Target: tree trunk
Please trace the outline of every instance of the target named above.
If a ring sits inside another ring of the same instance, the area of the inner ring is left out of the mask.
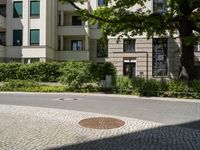
[[[186,45],[184,42],[184,40],[180,40],[182,41],[181,47],[182,49],[181,60],[180,75],[180,79],[185,80],[191,80],[195,79],[195,74],[194,59],[194,46],[192,45]]]
[[[195,79],[195,74],[194,57],[194,41],[193,41],[190,39],[194,37],[193,31],[191,17],[191,13],[188,13],[180,17],[180,26],[179,31],[181,43],[181,60],[180,75],[180,79],[186,80],[190,81]]]

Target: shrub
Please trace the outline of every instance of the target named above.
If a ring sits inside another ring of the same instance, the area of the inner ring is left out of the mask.
[[[92,75],[90,71],[90,66],[91,68],[92,63],[88,62],[84,62],[73,61],[69,62],[66,62],[65,65],[59,70],[61,71],[63,75],[60,79],[60,80],[62,83],[67,85],[67,87],[74,89],[80,89],[83,85],[85,83],[91,83],[92,81]]]
[[[10,63],[6,64],[4,63],[0,63],[0,73],[1,71],[0,77],[0,81],[3,81],[11,79],[26,80],[32,80],[44,82],[54,82],[58,81],[58,77],[62,75],[61,74],[59,71],[60,66],[64,63],[58,63],[52,62],[54,63],[42,63],[24,64],[16,64]]]
[[[60,81],[68,87],[74,90],[82,88],[84,84],[86,84],[97,83],[99,86],[101,80],[105,80],[105,76],[108,75],[112,75],[112,79],[115,79],[116,73],[115,69],[113,65],[109,63],[102,64],[98,64],[90,62],[72,61],[70,62],[66,62],[60,69],[61,74],[62,72],[62,76],[60,77]]]
[[[8,80],[1,88],[1,90],[6,91],[17,91],[21,90],[23,91],[28,88],[35,87],[39,86],[39,85],[38,83],[34,81],[28,80],[24,81],[26,80]]]
[[[188,93],[191,92],[191,91],[187,83],[183,81],[173,80],[169,82],[169,96],[178,97],[187,97]]]
[[[8,64],[4,63],[0,63],[0,81],[4,81],[8,79],[18,79],[17,70],[19,70],[19,69],[21,65],[21,64],[14,63]]]
[[[128,94],[132,93],[133,88],[131,79],[129,77],[123,76],[119,76],[121,77],[117,77],[116,80],[115,90],[119,93],[122,94]]]

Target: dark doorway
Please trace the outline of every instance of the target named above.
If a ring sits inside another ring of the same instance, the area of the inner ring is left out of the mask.
[[[135,62],[133,63],[124,63],[124,67],[123,71],[125,76],[130,76],[128,77],[132,78],[136,76],[136,63]]]

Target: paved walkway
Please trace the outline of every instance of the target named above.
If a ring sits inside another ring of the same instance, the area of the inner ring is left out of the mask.
[[[0,150],[30,150],[55,149],[62,150],[60,149],[69,150],[132,150],[130,149],[138,150],[142,149],[149,150],[166,150],[164,149],[171,150],[200,150],[200,130],[195,130],[172,126],[167,127],[157,123],[115,116],[110,116],[98,114],[81,112],[79,111],[73,111],[43,108],[16,106],[0,105]],[[79,126],[78,122],[82,119],[90,117],[99,117],[101,116],[114,117],[122,120],[126,123],[123,127],[116,129],[104,130],[90,129]]]

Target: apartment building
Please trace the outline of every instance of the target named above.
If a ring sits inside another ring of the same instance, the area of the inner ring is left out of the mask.
[[[63,5],[59,0],[1,0],[0,3],[0,60],[7,62],[13,62],[30,63],[40,61],[46,62],[51,61],[83,60],[94,60],[98,61],[98,58],[96,57],[97,41],[101,36],[101,33],[97,26],[93,25],[94,26],[89,25],[87,21],[85,22],[81,20],[79,16],[76,15],[75,10],[72,6],[67,4]],[[83,5],[79,4],[81,8],[89,9],[93,10],[98,7],[98,0],[86,1]]]
[[[123,37],[117,42],[117,37],[108,37],[108,48],[102,47],[98,40],[101,38],[101,32],[97,25],[91,25],[87,22],[81,20],[79,16],[75,13],[75,9],[73,6],[59,2],[59,0],[0,0],[0,61],[9,62],[31,63],[40,61],[44,62],[55,61],[82,60],[88,60],[101,63],[107,61],[112,62],[117,69],[117,74],[131,76],[129,77],[139,76],[147,78],[174,78],[178,77],[180,60],[180,54],[179,50],[180,46],[180,40],[177,38],[156,38],[148,40],[145,35],[143,36],[136,36],[131,38]],[[165,11],[165,0],[152,0],[146,2],[146,9],[153,11]],[[85,0],[84,4],[76,4],[83,8],[93,11],[104,4],[104,0]],[[200,66],[200,47],[197,46],[195,54],[195,64]]]

